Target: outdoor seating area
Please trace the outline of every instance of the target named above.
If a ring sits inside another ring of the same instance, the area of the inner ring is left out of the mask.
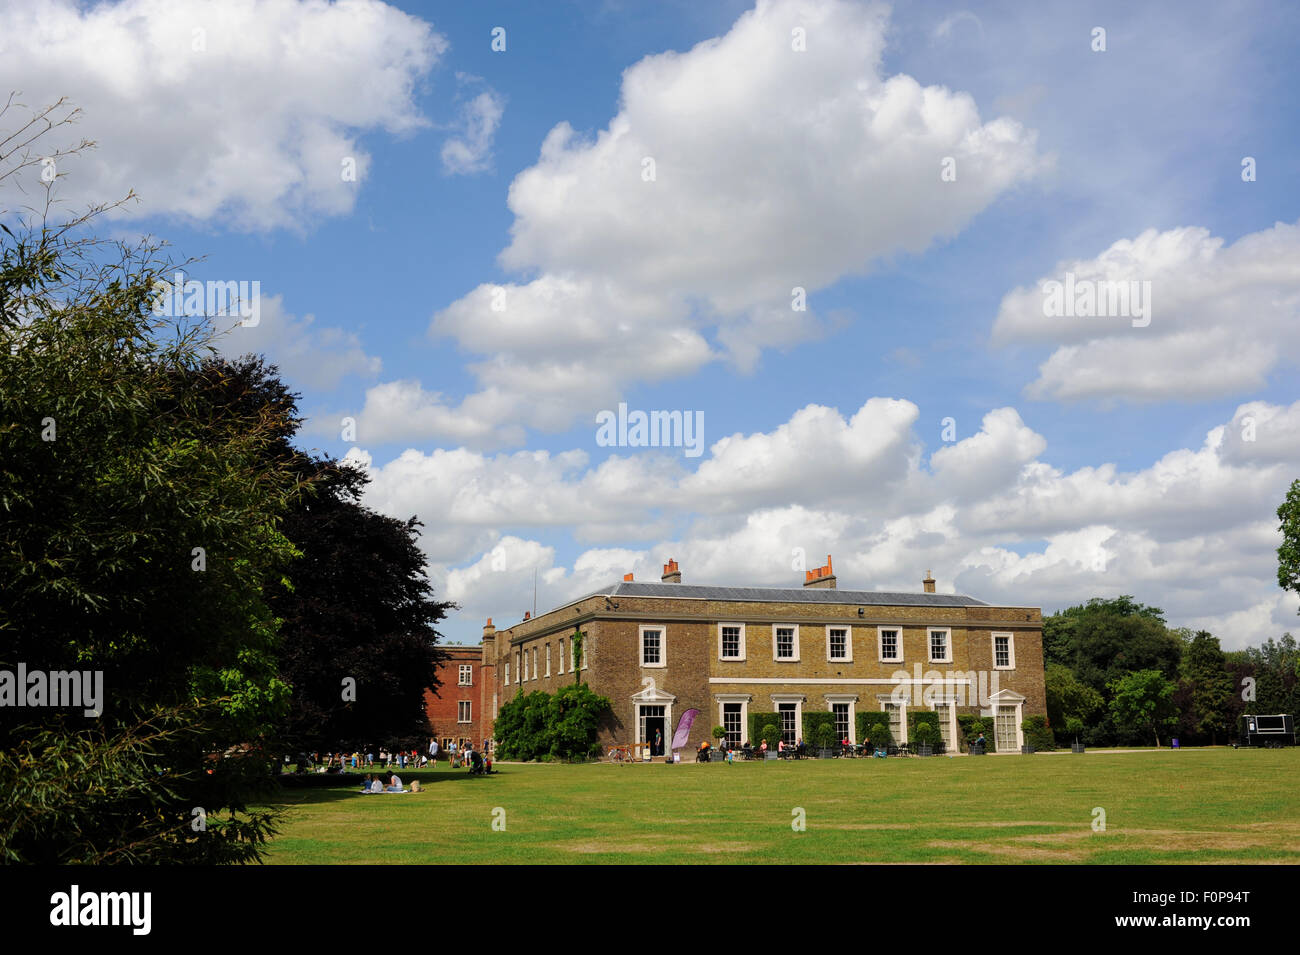
[[[706,751],[711,754],[703,759],[698,752],[696,762],[727,762],[729,753],[732,760],[785,760],[936,756],[947,755],[947,749],[941,740],[930,744],[891,743],[881,748],[870,743],[842,744],[828,748],[817,748],[795,745],[765,750],[747,745],[731,749],[722,748]],[[972,745],[968,751],[974,755],[983,755],[984,745]]]

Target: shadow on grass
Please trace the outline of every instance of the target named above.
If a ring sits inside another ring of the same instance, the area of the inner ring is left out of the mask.
[[[278,794],[267,802],[271,805],[290,805],[319,804],[345,799],[371,799],[359,791],[365,774],[347,774],[350,780],[334,786],[319,786],[313,785],[297,787],[292,784],[282,785]],[[412,782],[419,780],[422,791],[434,785],[452,785],[461,784],[491,786],[496,777],[509,775],[509,771],[496,770],[489,776],[471,776],[467,770],[419,770],[395,771],[407,789]],[[407,793],[398,794],[385,793],[376,795],[383,797],[419,800],[421,793]]]

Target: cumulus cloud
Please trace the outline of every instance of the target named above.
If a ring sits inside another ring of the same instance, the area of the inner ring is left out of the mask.
[[[894,255],[917,252],[959,231],[1007,190],[1033,178],[1042,167],[1033,133],[1008,119],[983,120],[970,95],[882,71],[888,9],[834,0],[762,0],[725,34],[682,53],[651,55],[624,71],[618,112],[601,131],[588,136],[561,122],[544,138],[538,161],[512,182],[507,202],[515,217],[501,263],[529,279],[501,286],[481,285],[432,317],[430,333],[482,358],[470,367],[500,401],[478,425],[490,435],[505,421],[556,431],[614,405],[633,385],[686,375],[723,356],[745,371],[756,368],[762,350],[825,333],[830,317],[794,309],[796,300]],[[956,161],[957,181],[941,182],[940,163],[948,156]],[[803,29],[807,49],[795,49],[793,30]],[[407,431],[412,437],[439,434],[419,431],[413,418]]]
[[[1129,401],[1212,398],[1261,389],[1275,370],[1300,360],[1300,338],[1294,333],[1300,316],[1300,225],[1279,223],[1269,229],[1247,235],[1230,245],[1204,228],[1182,228],[1159,232],[1151,228],[1133,239],[1120,239],[1094,258],[1064,261],[1032,287],[1015,289],[1002,299],[992,335],[996,343],[1049,343],[1057,346],[1025,392],[1032,398],[1064,400],[1092,399]],[[1044,308],[1046,282],[1064,283],[1069,272],[1076,288],[1095,287],[1092,282],[1149,283],[1151,313],[1145,317],[1046,317]]]
[[[989,411],[976,434],[926,453],[913,429],[919,409],[908,401],[873,397],[852,415],[811,404],[771,431],[719,439],[691,471],[682,457],[652,453],[613,456],[593,468],[585,452],[495,454],[409,451],[374,473],[369,503],[389,513],[427,517],[431,530],[424,547],[441,574],[490,564],[502,540],[571,529],[575,541],[594,543],[567,567],[542,559],[548,606],[635,573],[638,579],[658,580],[660,563],[676,557],[688,582],[798,587],[806,570],[832,552],[841,588],[917,590],[925,570],[935,570],[941,592],[962,592],[995,602],[1056,608],[1103,594],[1135,593],[1167,610],[1174,622],[1219,620],[1226,645],[1240,646],[1293,627],[1297,602],[1274,586],[1278,535],[1273,511],[1300,465],[1300,402],[1284,407],[1256,401],[1239,407],[1230,420],[1209,430],[1199,448],[1173,448],[1148,467],[1124,473],[1112,464],[1063,471],[1041,460],[1049,445],[1009,407]],[[471,616],[494,614],[489,598],[467,584],[459,591]],[[600,541],[636,541],[638,547],[600,547]]]
[[[287,0],[250,0],[235,5],[188,0],[135,0],[87,5],[65,0],[17,0],[0,6],[0,86],[20,90],[27,105],[37,107],[66,96],[84,111],[77,133],[97,142],[99,148],[67,163],[59,196],[75,205],[118,199],[134,188],[143,201],[121,211],[130,215],[168,215],[245,231],[300,225],[304,219],[350,212],[370,162],[357,134],[375,129],[402,135],[427,124],[413,102],[413,90],[447,48],[445,39],[424,22],[378,0],[354,0],[333,4]],[[356,181],[344,181],[344,161],[356,163]]]

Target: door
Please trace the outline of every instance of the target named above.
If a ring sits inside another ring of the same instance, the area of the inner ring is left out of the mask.
[[[1016,726],[1016,718],[1017,707],[1003,705],[998,707],[995,722],[995,735],[997,752],[1018,752],[1018,738]]]
[[[651,756],[664,756],[666,742],[666,732],[665,707],[661,705],[639,705],[639,742],[649,743]]]

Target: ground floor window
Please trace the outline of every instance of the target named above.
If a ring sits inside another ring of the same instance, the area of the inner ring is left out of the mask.
[[[953,744],[951,728],[951,704],[939,703],[934,707],[938,723],[939,735],[946,752],[953,752]]]
[[[998,707],[995,719],[995,732],[996,748],[998,752],[1016,752],[1018,748],[1018,736],[1016,726],[1016,715],[1017,707],[1003,705]]]
[[[723,703],[723,726],[726,731],[725,744],[727,748],[739,748],[742,744],[742,708],[740,703]]]
[[[850,724],[849,703],[832,703],[832,711],[835,721],[837,740],[850,739]]]
[[[788,744],[795,743],[798,736],[797,717],[798,705],[794,703],[778,703],[778,709],[781,720],[782,740]]]
[[[888,714],[890,733],[895,745],[905,742],[905,738],[901,703],[887,702],[883,704],[884,710]]]

